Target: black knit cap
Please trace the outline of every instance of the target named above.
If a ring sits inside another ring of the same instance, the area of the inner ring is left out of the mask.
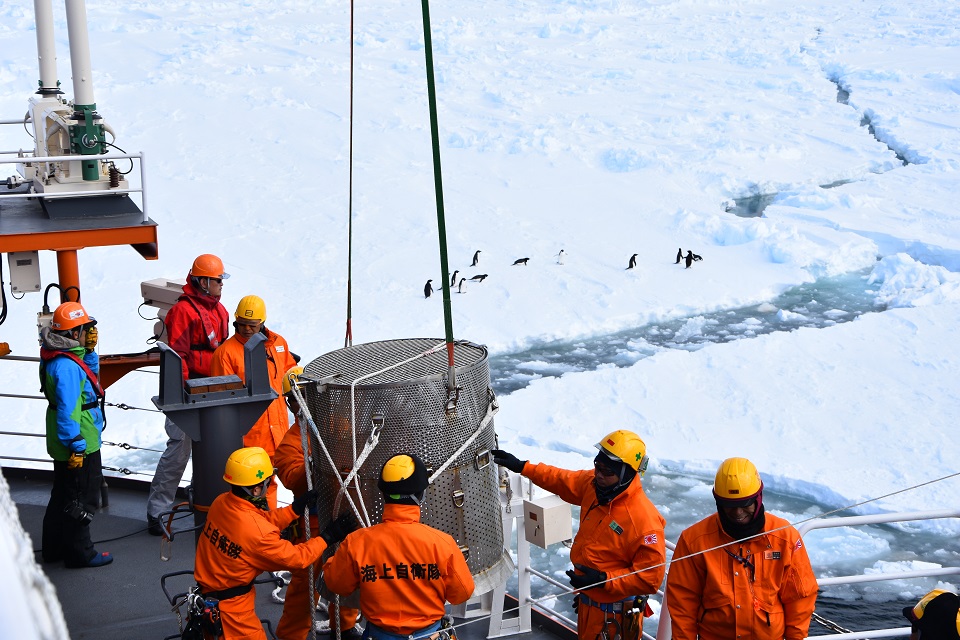
[[[960,597],[956,594],[945,591],[928,601],[922,609],[922,614],[919,619],[914,612],[915,606],[904,607],[902,614],[910,621],[914,629],[919,629],[924,640],[957,640],[960,636],[960,620],[957,615],[960,610]]]

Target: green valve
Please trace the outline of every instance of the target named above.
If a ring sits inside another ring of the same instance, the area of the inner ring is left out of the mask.
[[[104,130],[103,125],[94,123],[96,104],[88,105],[75,105],[75,114],[83,113],[83,124],[71,125],[70,130],[71,150],[73,154],[88,155],[96,155],[104,153]],[[100,179],[99,163],[95,160],[81,162],[82,176],[85,181],[96,181]]]

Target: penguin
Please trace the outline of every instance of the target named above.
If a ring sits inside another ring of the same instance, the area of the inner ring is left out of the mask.
[[[465,293],[466,291],[466,278],[461,278],[459,282],[458,288],[458,292],[461,293]]]
[[[518,259],[513,262],[513,266],[520,265],[526,266],[530,258],[521,258],[519,259]]]
[[[691,250],[688,250],[688,251],[685,257],[685,268],[690,268],[692,264],[694,257],[693,259],[693,254]]]
[[[564,265],[565,257],[565,253],[564,249],[561,249],[557,255],[557,264],[562,265]]]
[[[488,277],[488,274],[479,274],[470,278],[470,280],[474,281],[481,282],[486,278]]]
[[[451,287],[455,286],[457,281],[457,276],[460,272],[457,270],[455,270],[452,275],[451,279],[450,284]]]
[[[683,255],[682,248],[678,248],[678,251],[675,264],[680,264],[683,259]]]
[[[433,292],[432,279],[428,279],[424,287],[424,297],[429,298]]]
[[[630,257],[628,265],[627,270],[635,268],[637,263],[636,264],[636,259],[638,254],[635,253]]]
[[[477,250],[473,256],[473,258],[471,266],[473,267],[478,266],[479,260],[479,255],[481,252],[481,250]]]

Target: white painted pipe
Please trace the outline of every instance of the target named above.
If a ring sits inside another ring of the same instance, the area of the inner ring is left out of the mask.
[[[92,68],[90,54],[89,39],[85,6],[85,0],[65,0],[70,51],[75,105],[95,105],[95,100],[92,79]]]
[[[56,53],[52,0],[34,0],[37,46],[39,64],[40,82],[40,89],[39,93],[44,94],[55,93],[58,89],[58,78],[56,62]]]

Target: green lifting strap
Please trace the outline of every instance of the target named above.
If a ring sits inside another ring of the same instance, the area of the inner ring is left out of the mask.
[[[422,0],[422,5],[427,82],[433,155],[441,270],[441,277],[443,289],[443,300],[445,335],[448,359],[448,376],[447,385],[449,390],[455,389],[455,373],[452,316],[444,211],[437,111],[432,45],[428,0]]]

